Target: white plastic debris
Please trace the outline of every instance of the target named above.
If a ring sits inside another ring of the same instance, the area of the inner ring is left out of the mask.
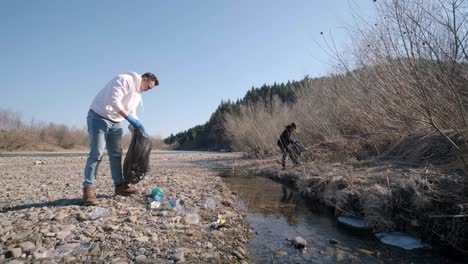
[[[198,223],[200,218],[199,219],[199,215],[195,212],[189,212],[191,213],[187,213],[184,219],[186,224],[196,224]]]
[[[105,217],[109,215],[109,211],[107,209],[103,208],[95,208],[89,215],[91,220],[94,220]]]
[[[71,255],[80,255],[84,254],[88,252],[90,248],[90,243],[83,242],[81,243],[71,243],[62,245],[58,247],[53,251],[52,256],[51,258],[56,261],[60,261],[63,257]]]
[[[397,232],[392,232],[388,233],[377,233],[376,236],[383,243],[400,247],[404,249],[409,250],[420,248],[422,247],[422,245],[421,240],[410,235],[405,233]]]

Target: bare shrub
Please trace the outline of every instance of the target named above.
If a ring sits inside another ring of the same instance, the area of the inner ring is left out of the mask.
[[[371,112],[389,113],[380,116],[380,120],[373,118],[376,123],[403,124],[413,123],[433,128],[459,150],[463,146],[456,143],[445,131],[452,130],[463,136],[463,145],[467,143],[466,101],[467,97],[465,88],[468,74],[467,62],[468,27],[466,22],[468,7],[467,2],[463,0],[431,1],[415,0],[404,1],[397,0],[388,0],[377,3],[377,21],[359,26],[353,33],[357,40],[352,53],[352,64],[337,56],[343,67],[355,80],[358,84],[357,88],[367,93],[369,99],[379,104],[365,104]],[[356,71],[351,68],[359,68],[364,70]]]
[[[5,109],[0,108],[0,130],[7,131],[22,129],[24,125],[21,119],[21,115],[20,113]]]
[[[4,151],[25,151],[30,150],[47,151],[51,151],[63,149],[80,149],[86,147],[88,144],[88,136],[86,130],[74,127],[70,128],[64,125],[59,125],[51,123],[47,125],[40,123],[31,122],[31,124],[27,125],[23,122],[19,113],[0,109],[0,149]]]
[[[281,103],[277,96],[271,101],[271,109],[266,108],[264,102],[258,102],[254,104],[244,105],[240,105],[240,110],[238,114],[226,114],[224,118],[224,125],[226,136],[232,143],[232,148],[235,150],[244,151],[259,156],[271,155],[276,152],[277,145],[276,144],[278,136],[287,124],[290,123],[289,119],[290,109]]]
[[[160,136],[151,136],[152,145],[152,149],[155,150],[165,150],[169,149],[169,147],[168,145],[164,143],[164,139]]]

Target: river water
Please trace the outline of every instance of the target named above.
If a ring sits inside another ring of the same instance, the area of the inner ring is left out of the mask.
[[[354,230],[337,223],[330,212],[325,212],[312,202],[304,200],[298,193],[287,187],[269,179],[257,177],[241,172],[229,170],[220,173],[228,187],[239,194],[239,204],[247,213],[247,220],[255,234],[248,247],[252,260],[256,263],[457,263],[445,257],[436,255],[420,249],[414,250],[406,250],[383,244],[374,237],[370,231]],[[291,246],[287,238],[294,238],[299,235],[307,241],[307,248],[302,252]]]

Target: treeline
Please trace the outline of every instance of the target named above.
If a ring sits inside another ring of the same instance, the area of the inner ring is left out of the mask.
[[[296,101],[298,92],[303,86],[304,81],[289,81],[286,83],[269,85],[265,84],[258,88],[252,87],[243,98],[234,102],[230,101],[222,101],[210,118],[205,124],[196,126],[187,130],[168,137],[164,140],[165,143],[172,146],[177,149],[190,149],[211,150],[230,149],[232,144],[226,136],[226,132],[224,127],[226,114],[231,114],[236,115],[240,114],[242,107],[246,105],[259,104],[270,110],[277,99],[286,104],[292,104]]]

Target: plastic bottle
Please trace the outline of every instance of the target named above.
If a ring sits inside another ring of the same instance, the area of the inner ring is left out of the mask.
[[[151,193],[151,200],[149,206],[152,209],[159,208],[161,205],[164,196],[163,192],[161,188],[154,188]]]
[[[165,197],[164,196],[163,192],[161,188],[154,188],[151,193],[151,197],[153,201],[163,201],[161,200]]]

